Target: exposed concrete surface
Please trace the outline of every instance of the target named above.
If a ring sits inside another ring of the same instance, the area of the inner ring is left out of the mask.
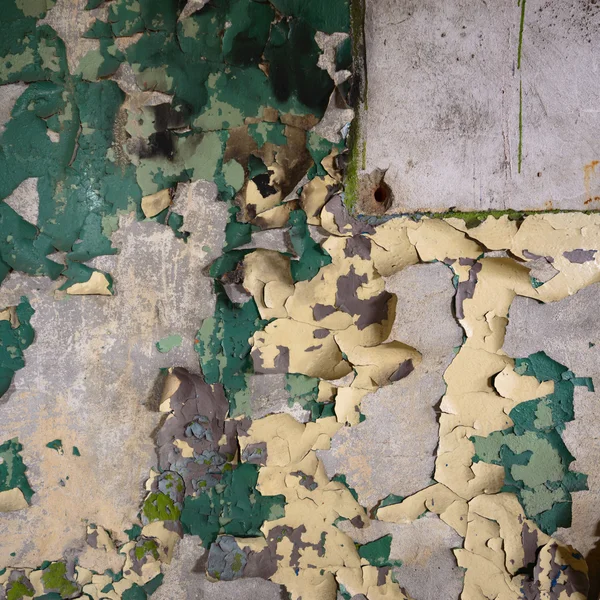
[[[392,535],[390,559],[403,561],[401,567],[394,568],[394,574],[400,585],[410,597],[419,600],[441,600],[440,586],[443,584],[443,600],[454,600],[459,598],[463,580],[463,570],[457,566],[452,549],[462,547],[462,539],[455,531],[433,514],[428,514],[410,524],[392,524],[373,520],[368,528],[359,529],[352,526],[349,521],[341,522],[338,526],[341,530],[349,534],[357,542],[363,544],[377,539],[388,534]]]
[[[195,536],[185,536],[176,547],[171,565],[164,568],[164,579],[162,584],[152,596],[152,600],[281,600],[281,587],[267,580],[252,578],[245,578],[240,580],[212,583],[207,580],[204,574],[206,557],[199,538]]]
[[[83,35],[90,29],[96,18],[104,20],[108,17],[108,5],[105,4],[96,9],[90,10],[84,10],[88,0],[57,0],[55,5],[49,10],[45,18],[39,21],[39,24],[47,24],[54,29],[65,43],[68,65],[71,73],[75,73],[82,58],[91,50],[99,50],[99,40],[90,38],[84,38]]]
[[[30,223],[37,225],[39,210],[39,195],[37,189],[38,178],[27,178],[4,200],[9,206],[23,218]]]
[[[289,392],[285,389],[286,383],[285,375],[281,374],[258,374],[249,376],[250,399],[252,414],[252,419],[256,420],[264,417],[270,414],[285,413],[292,415],[295,419],[301,422],[307,422],[310,417],[310,412],[303,409],[297,402],[290,406],[288,402],[289,396]]]
[[[23,83],[16,83],[0,86],[0,135],[4,132],[6,123],[10,120],[10,116],[16,102],[23,92],[27,89],[28,85]]]
[[[504,350],[512,357],[524,357],[543,349],[551,358],[565,365],[577,375],[592,378],[597,391],[593,394],[582,387],[575,387],[575,420],[567,423],[562,436],[567,446],[576,459],[569,469],[587,474],[589,490],[572,493],[573,520],[571,529],[558,529],[556,538],[571,544],[584,554],[590,565],[590,576],[593,594],[589,598],[595,598],[600,590],[600,477],[597,460],[600,455],[600,412],[599,408],[600,374],[600,326],[595,309],[600,299],[600,285],[593,285],[558,303],[543,305],[529,299],[518,297],[511,306]]]
[[[221,252],[226,211],[226,205],[211,205],[207,199],[199,206],[213,216],[205,222],[203,237],[191,235],[187,244],[175,237],[169,228],[150,221],[136,222],[130,217],[121,217],[121,227],[113,236],[113,245],[121,250],[117,255],[97,258],[93,264],[112,273],[117,294],[113,297],[87,296],[70,297],[55,291],[61,283],[12,272],[0,288],[0,306],[14,305],[25,294],[36,311],[31,321],[37,337],[25,353],[26,366],[15,375],[12,394],[9,390],[0,406],[3,439],[18,437],[24,448],[22,455],[35,493],[29,510],[3,514],[0,526],[0,565],[29,566],[62,557],[66,550],[83,546],[86,523],[96,523],[116,533],[116,538],[123,539],[123,530],[132,525],[143,497],[143,483],[155,461],[153,433],[161,418],[156,411],[160,384],[160,367],[181,366],[198,373],[199,365],[192,343],[203,318],[213,314],[214,301],[210,279],[202,275],[202,269]],[[182,336],[183,344],[163,355],[156,349],[155,342],[174,332]],[[57,438],[63,440],[64,456],[46,447],[47,443]],[[78,446],[82,457],[72,456],[72,446]],[[212,247],[210,255],[201,247]]]
[[[591,162],[598,160],[597,133],[600,124],[597,38],[600,27],[600,5],[586,0],[570,3],[526,0],[520,70],[518,56],[521,9],[516,1],[470,2],[463,0],[366,0],[368,107],[362,120],[367,141],[367,170],[389,168],[385,178],[396,198],[390,212],[426,210],[444,211],[455,205],[460,210],[566,208],[571,209],[600,208],[600,169]],[[522,89],[522,162],[519,174],[519,122],[521,85]]]
[[[413,347],[423,354],[422,363],[408,377],[378,390],[363,400],[361,411],[367,419],[361,424],[340,430],[332,440],[332,450],[320,452],[329,476],[339,473],[345,474],[348,482],[358,493],[359,501],[363,506],[372,507],[390,493],[407,496],[429,485],[434,466],[434,456],[438,441],[438,426],[434,408],[444,393],[443,373],[454,356],[453,348],[461,344],[462,332],[452,315],[451,307],[454,291],[451,271],[441,263],[411,266],[386,279],[386,289],[398,296],[397,312],[390,339],[396,339]]]

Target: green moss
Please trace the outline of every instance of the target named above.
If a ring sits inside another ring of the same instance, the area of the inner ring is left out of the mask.
[[[153,558],[157,560],[159,559],[158,544],[154,540],[146,539],[139,542],[138,543],[135,548],[134,553],[137,560],[141,560],[146,554],[151,554]]]
[[[348,138],[349,154],[349,160],[345,174],[344,203],[351,213],[357,205],[359,194],[359,166],[361,159],[362,148],[360,144],[361,133],[360,128],[360,117],[358,111],[351,123]]]
[[[20,600],[26,597],[34,597],[34,590],[30,583],[23,577],[21,577],[13,582],[8,589],[6,595],[6,600]]]
[[[79,590],[78,586],[67,578],[66,573],[66,564],[63,562],[53,562],[43,572],[41,579],[46,592],[57,592],[63,597],[67,597],[73,594]]]
[[[178,520],[180,516],[181,512],[172,499],[168,495],[161,492],[152,492],[145,501],[142,508],[142,512],[149,522],[172,520]]]

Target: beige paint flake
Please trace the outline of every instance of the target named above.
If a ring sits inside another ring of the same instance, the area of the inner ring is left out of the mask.
[[[142,210],[147,219],[155,216],[171,205],[171,193],[170,189],[163,189],[153,194],[143,197],[141,203]]]
[[[94,271],[87,282],[79,283],[75,283],[66,289],[66,293],[72,295],[100,295],[111,296],[112,294],[109,288],[110,284],[106,276],[102,273],[98,271]]]

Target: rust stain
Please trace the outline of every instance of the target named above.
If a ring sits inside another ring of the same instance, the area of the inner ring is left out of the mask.
[[[591,187],[592,181],[592,177],[595,176],[596,172],[595,170],[600,161],[594,160],[583,166],[584,177],[584,186],[586,199],[583,203],[587,205],[593,201],[600,201],[600,196],[592,196],[592,191]]]

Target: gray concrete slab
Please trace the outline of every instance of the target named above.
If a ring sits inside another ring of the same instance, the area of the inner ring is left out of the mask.
[[[366,0],[366,23],[368,106],[362,119],[367,146],[366,169],[388,169],[385,179],[396,197],[390,212],[428,210],[443,211],[455,206],[460,210],[515,209],[569,209],[600,208],[600,170],[591,162],[598,159],[597,133],[600,126],[597,36],[600,26],[600,5],[590,2],[550,2],[525,0],[522,37],[520,33],[521,7],[515,0],[468,2],[464,0]],[[520,65],[518,60],[520,39],[522,43]]]

